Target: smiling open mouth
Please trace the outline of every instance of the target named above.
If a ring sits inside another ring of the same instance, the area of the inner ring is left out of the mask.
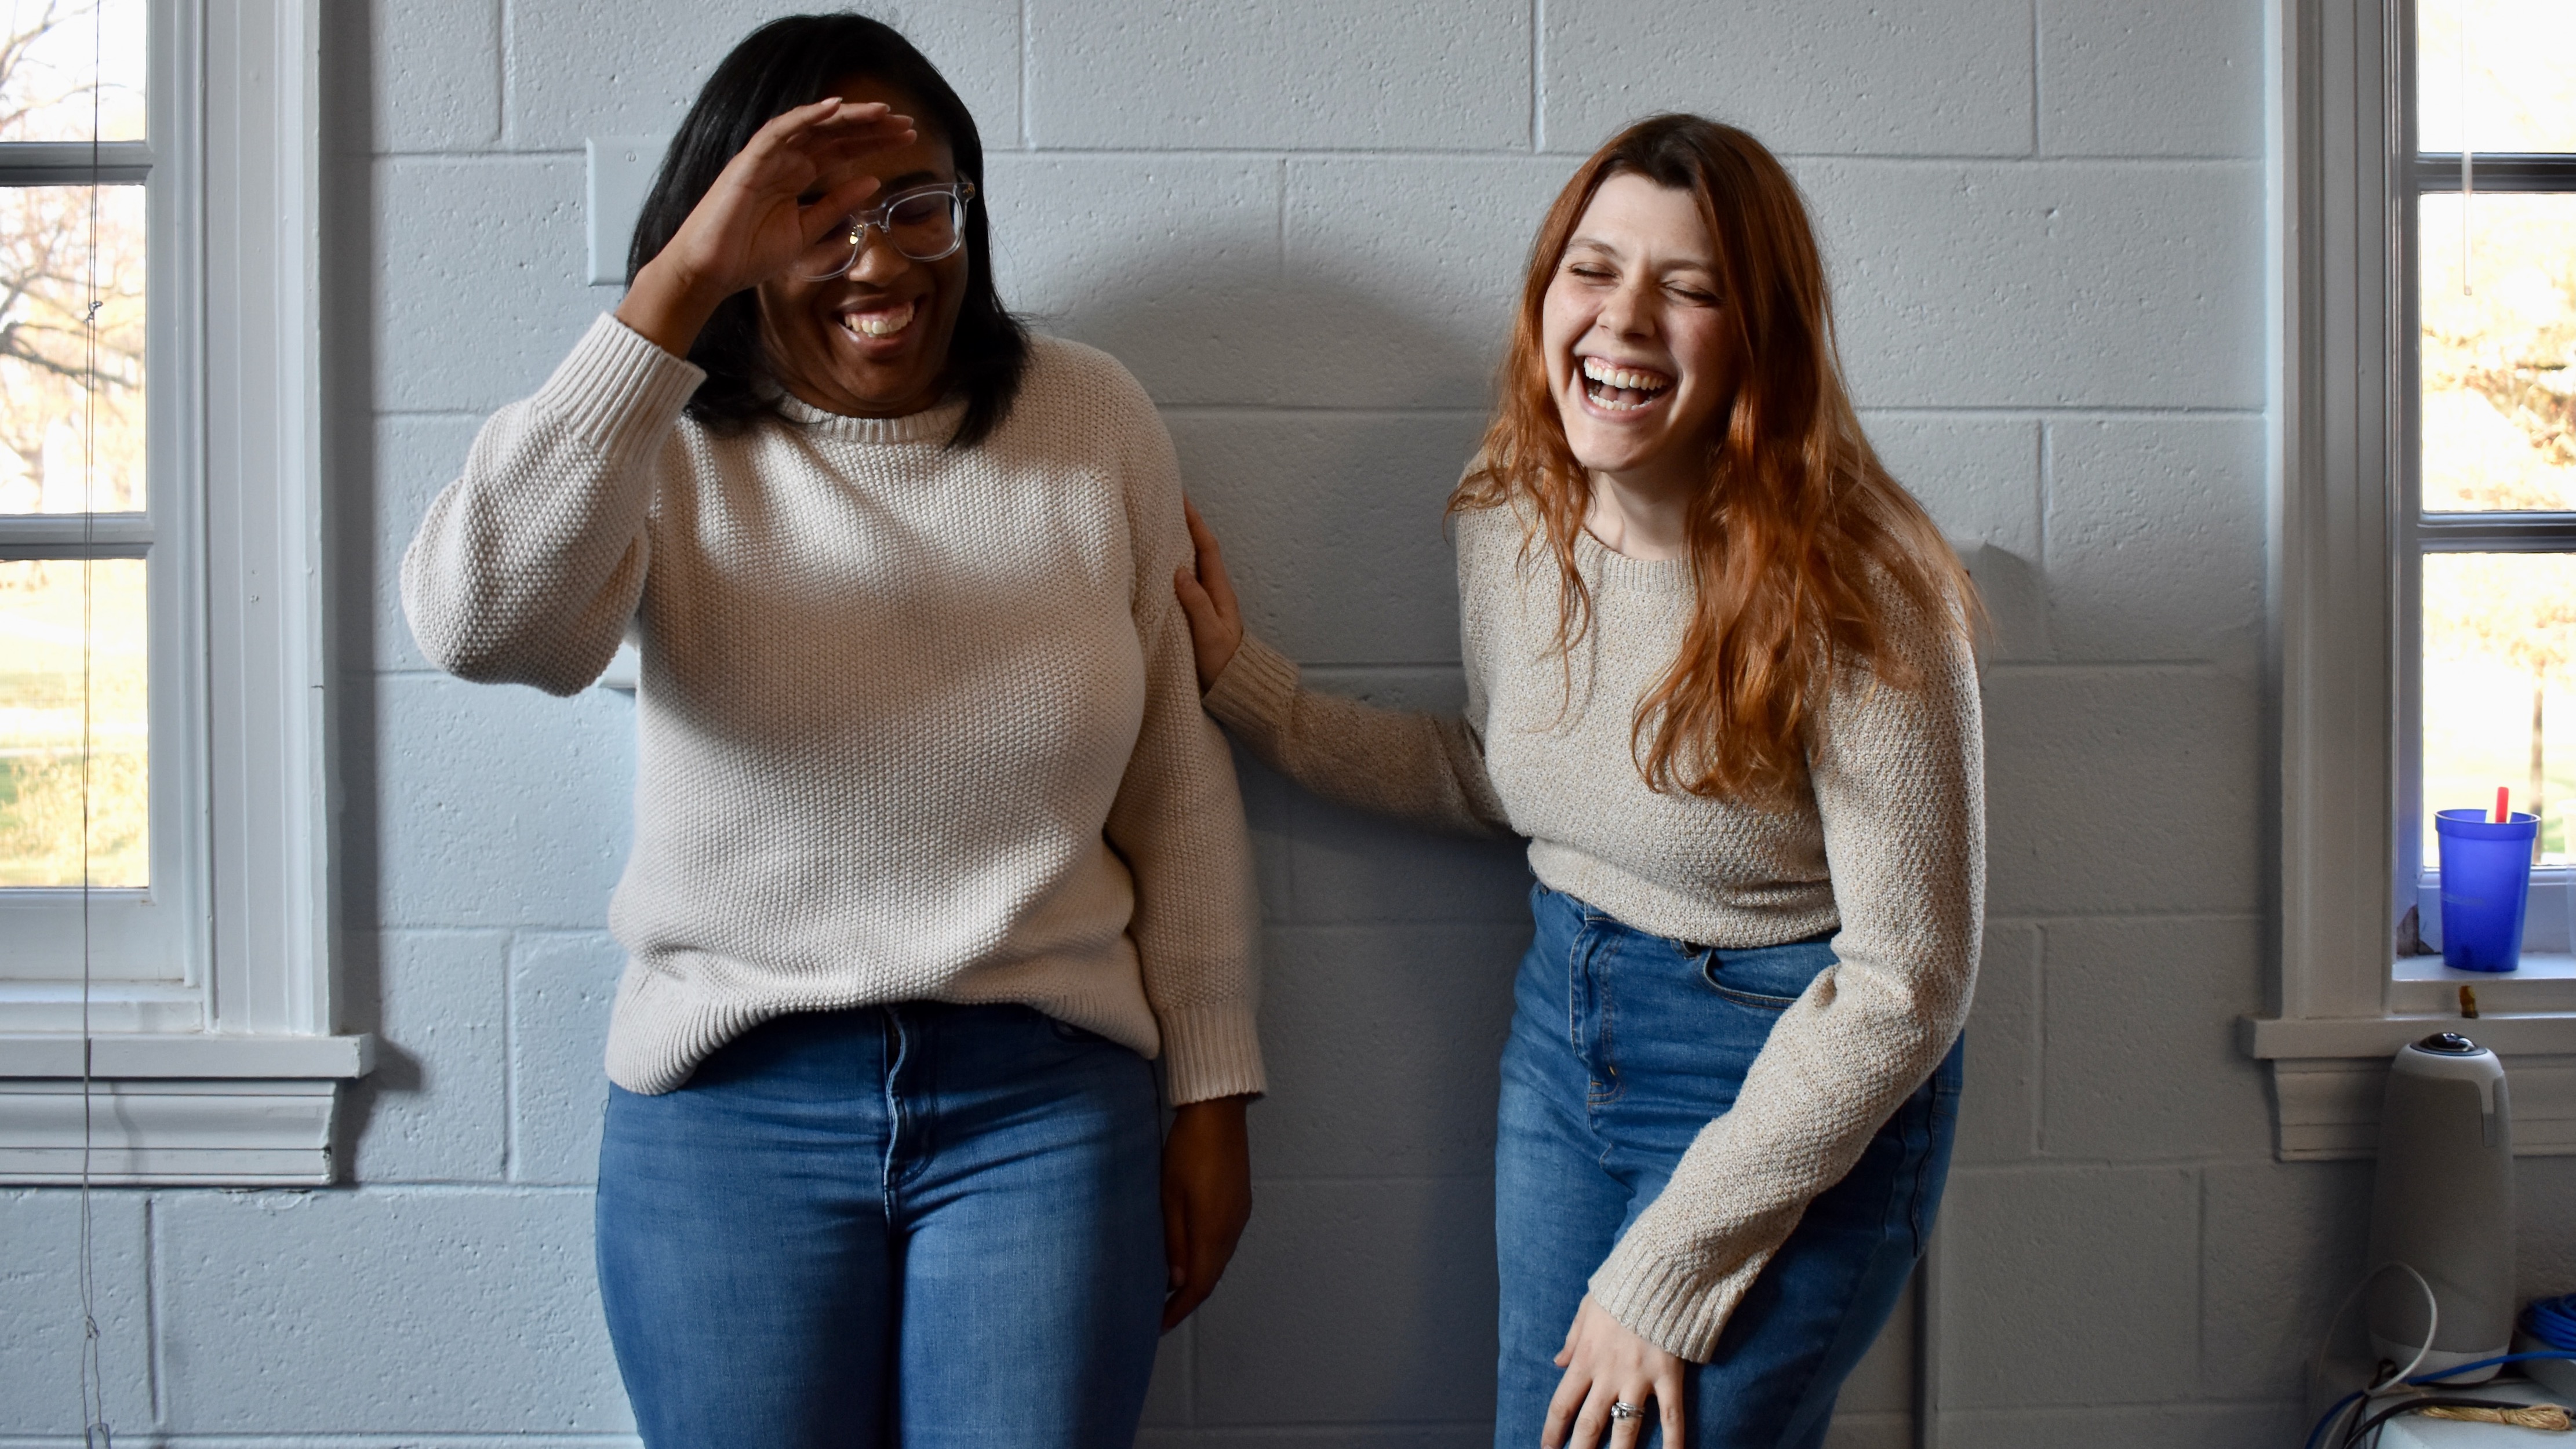
[[[845,330],[862,339],[879,340],[898,335],[911,322],[917,309],[917,302],[905,301],[842,314],[840,321]]]
[[[1595,356],[1581,359],[1586,396],[1594,405],[1609,411],[1636,410],[1647,406],[1673,386],[1673,379],[1649,370],[1613,365]]]

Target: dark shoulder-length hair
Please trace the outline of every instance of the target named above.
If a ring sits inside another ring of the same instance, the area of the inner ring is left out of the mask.
[[[874,19],[847,13],[789,16],[765,24],[741,41],[709,76],[668,149],[637,221],[629,252],[628,281],[665,247],[734,155],[774,116],[828,95],[828,88],[854,76],[873,80],[913,100],[922,128],[948,141],[959,175],[975,184],[979,196],[967,210],[964,240],[969,262],[966,292],[950,345],[946,372],[951,396],[963,396],[967,408],[949,447],[967,447],[984,440],[1007,414],[1027,366],[1030,344],[1026,328],[1003,307],[994,283],[980,136],[970,112],[933,64],[896,30]],[[687,406],[688,414],[717,432],[740,432],[760,416],[774,414],[781,394],[761,339],[757,293],[747,289],[722,302],[687,354],[708,375]]]

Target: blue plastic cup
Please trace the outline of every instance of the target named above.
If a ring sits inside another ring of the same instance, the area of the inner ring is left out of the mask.
[[[2490,822],[2482,809],[2439,810],[2435,821],[2439,851],[2443,958],[2446,968],[2501,974],[2517,970],[2524,928],[2531,858],[2539,821],[2533,814],[2514,812],[2505,823]]]

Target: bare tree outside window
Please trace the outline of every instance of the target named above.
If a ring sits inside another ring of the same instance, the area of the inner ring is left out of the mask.
[[[85,839],[91,885],[149,884],[148,591],[145,561],[131,558],[0,557],[0,887],[79,886]],[[133,514],[147,505],[145,352],[146,200],[142,185],[0,184],[0,516]],[[17,0],[0,9],[0,147],[144,140],[144,15],[139,0]],[[85,825],[81,780],[89,779]]]
[[[2491,163],[2576,154],[2576,7],[2559,0],[2419,0],[2416,62],[2418,151],[2436,157],[2473,156],[2474,195],[2463,199],[2457,165],[2417,198],[2417,281],[2421,507],[2426,515],[2576,515],[2576,192],[2549,181],[2497,192]],[[2518,806],[2542,817],[2536,859],[2569,860],[2576,766],[2576,554],[2547,539],[2492,553],[2455,545],[2422,558],[2422,804],[2424,860],[2434,859],[2433,812],[2489,804],[2498,785],[2515,786]]]

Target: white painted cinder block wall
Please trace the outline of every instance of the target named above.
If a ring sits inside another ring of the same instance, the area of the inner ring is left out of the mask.
[[[1440,504],[1473,437],[1520,256],[1541,206],[1580,156],[1631,115],[1690,107],[1747,125],[1792,161],[1829,241],[1853,383],[1883,451],[1951,532],[1989,542],[2003,638],[1987,683],[1993,888],[1938,1326],[1950,1444],[2279,1445],[2298,1416],[2301,1359],[2357,1263],[2366,1171],[2272,1162],[2260,1078],[2230,1047],[2229,1019],[2260,1004],[2263,94],[2261,0],[1749,0],[1699,5],[1513,0],[905,0],[897,18],[949,72],[985,127],[1005,295],[1050,328],[1112,349],[1162,402],[1194,491],[1231,546],[1256,624],[1335,687],[1396,701],[1454,700],[1456,635]],[[336,441],[350,1026],[382,1034],[385,1065],[353,1094],[349,1187],[312,1193],[105,1192],[96,1216],[110,1416],[128,1443],[545,1446],[620,1441],[629,1428],[590,1282],[589,1213],[603,1019],[619,954],[599,929],[627,836],[629,704],[462,685],[424,667],[394,604],[398,553],[486,411],[533,388],[613,291],[583,286],[582,140],[666,131],[723,48],[781,5],[753,0],[380,0],[333,18]],[[1247,778],[1268,914],[1266,1026],[1276,1093],[1255,1115],[1261,1205],[1225,1288],[1168,1347],[1149,1422],[1154,1446],[1483,1444],[1490,1379],[1489,1113],[1510,968],[1525,931],[1517,853],[1424,838],[1327,808],[1256,772]],[[40,1191],[0,1201],[0,1444],[59,1443],[74,1427],[73,1200]],[[1905,1443],[1912,1337],[1903,1319],[1847,1393],[1838,1445]],[[2576,1227],[2537,1206],[2576,1184],[2564,1159],[2525,1160],[2525,1277],[2532,1289],[2576,1287]]]

